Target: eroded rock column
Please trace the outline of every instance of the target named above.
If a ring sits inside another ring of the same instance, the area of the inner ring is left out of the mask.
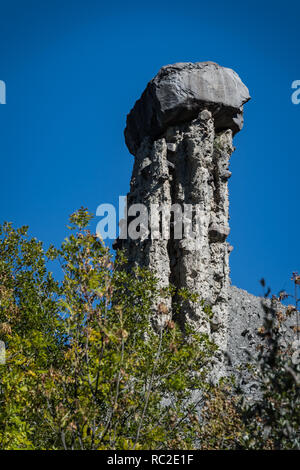
[[[229,245],[226,240],[229,233],[229,203],[228,198],[229,160],[233,149],[232,138],[243,126],[243,104],[250,99],[248,91],[236,73],[211,62],[176,64],[162,68],[146,89],[128,116],[125,136],[127,145],[135,160],[128,198],[128,225],[132,220],[129,208],[134,204],[143,204],[156,222],[157,231],[141,230],[142,238],[120,240],[117,246],[125,248],[131,268],[136,264],[149,267],[156,273],[161,287],[165,287],[172,283],[177,289],[186,288],[199,294],[201,301],[184,305],[178,320],[183,324],[188,321],[201,330],[210,334],[220,348],[220,361],[227,348],[228,329]],[[181,208],[183,215],[183,237],[178,237],[175,213]],[[164,219],[160,217],[160,207],[169,215],[170,231],[163,233]],[[191,229],[197,232],[196,238],[192,239],[185,232],[186,218]],[[167,300],[168,316],[172,316],[173,299]],[[212,313],[209,318],[204,312],[204,305],[211,305]],[[154,205],[157,209],[151,212]]]

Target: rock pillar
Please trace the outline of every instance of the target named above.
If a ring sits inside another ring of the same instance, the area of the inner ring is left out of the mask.
[[[234,71],[211,62],[195,63],[181,63],[163,67],[150,83],[127,117],[125,137],[129,150],[135,157],[134,165],[127,202],[128,215],[127,226],[136,214],[137,204],[143,204],[151,218],[148,225],[141,228],[141,237],[134,239],[118,240],[117,245],[125,249],[130,266],[139,265],[148,267],[156,273],[161,287],[165,287],[172,283],[177,289],[186,288],[199,294],[201,301],[186,304],[182,310],[180,322],[188,321],[201,330],[208,332],[218,345],[221,352],[227,350],[228,326],[229,260],[230,247],[226,240],[229,233],[229,202],[228,198],[229,160],[234,149],[232,143],[233,136],[243,127],[243,105],[250,99],[248,90]],[[203,311],[206,304],[211,306],[213,314],[208,317]],[[173,299],[169,299],[167,307],[171,316]],[[182,221],[182,237],[180,233],[180,221]],[[192,231],[193,236],[186,235]]]

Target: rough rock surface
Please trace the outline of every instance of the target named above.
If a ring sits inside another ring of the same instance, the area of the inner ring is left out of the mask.
[[[256,347],[260,341],[258,334],[258,329],[263,326],[265,313],[262,304],[263,298],[257,297],[245,291],[234,286],[230,286],[228,299],[229,313],[228,319],[230,326],[230,336],[228,334],[227,351],[231,361],[233,369],[240,364],[246,362],[248,358],[247,351],[248,351],[255,355]]]
[[[233,70],[220,66],[213,62],[200,62],[196,63],[178,63],[162,67],[158,73],[149,83],[143,94],[127,117],[127,125],[125,131],[126,143],[131,153],[135,155],[141,143],[146,136],[156,139],[171,125],[193,120],[198,116],[200,111],[206,109],[212,112],[216,132],[230,128],[234,134],[242,128],[243,122],[243,106],[250,98],[248,89]]]
[[[228,294],[228,318],[229,332],[227,342],[227,352],[229,360],[226,373],[235,375],[239,378],[241,386],[245,392],[255,395],[257,388],[257,384],[248,380],[249,378],[246,368],[243,368],[241,374],[238,373],[239,367],[248,363],[250,359],[249,352],[252,357],[258,355],[257,347],[262,344],[262,339],[259,334],[259,330],[264,324],[265,313],[263,305],[271,306],[271,300],[261,297],[257,297],[245,291],[234,286],[230,286]],[[291,315],[280,328],[280,342],[291,345],[296,338],[293,328],[295,324],[295,318]],[[279,302],[274,301],[272,305],[276,312],[280,312],[285,313],[286,307]]]
[[[232,337],[233,306],[229,307],[230,298],[229,255],[231,248],[226,240],[229,233],[229,201],[228,197],[229,159],[234,149],[232,143],[233,134],[242,128],[243,104],[250,99],[248,90],[234,71],[210,62],[179,64],[163,67],[147,87],[141,98],[128,116],[125,133],[127,146],[135,156],[134,165],[127,202],[129,211],[133,204],[144,204],[152,216],[151,207],[156,206],[155,215],[159,237],[148,234],[145,226],[144,236],[134,240],[129,238],[117,241],[117,246],[125,249],[131,268],[135,265],[146,266],[156,272],[161,288],[172,283],[178,289],[183,287],[198,293],[203,300],[212,307],[212,315],[208,318],[202,302],[185,302],[179,321],[191,323],[201,331],[207,332],[221,349],[216,361],[216,376],[225,373],[224,352],[238,348]],[[199,230],[199,235],[194,241],[185,236],[179,240],[174,236],[175,226],[171,219],[170,237],[162,236],[163,219],[159,220],[161,206],[170,214],[178,206],[183,209],[187,203],[195,210],[193,223]],[[167,300],[168,316],[172,315],[172,305],[176,300],[176,296]],[[237,332],[242,328],[242,320],[236,323]],[[157,315],[156,322],[164,321],[161,315]],[[130,224],[130,216],[125,224]]]
[[[155,142],[145,138],[136,155],[131,183],[131,188],[127,201],[129,206],[143,202],[150,213],[151,205],[163,206],[170,214],[174,204],[180,205],[189,204],[200,209],[199,217],[201,225],[201,232],[198,240],[194,241],[187,238],[153,239],[148,237],[143,240],[124,240],[122,246],[126,248],[130,265],[148,266],[156,272],[161,286],[166,287],[170,282],[178,288],[184,287],[199,293],[201,298],[213,305],[214,315],[209,325],[205,316],[201,305],[186,305],[185,318],[207,332],[212,332],[217,343],[224,349],[226,342],[226,331],[227,327],[226,314],[227,293],[229,282],[228,244],[226,238],[229,232],[228,219],[228,192],[227,187],[229,158],[233,150],[232,143],[232,130],[226,130],[216,136],[213,117],[209,112],[204,119],[200,116],[191,122],[168,128],[167,133]],[[172,300],[171,298],[168,307],[171,308]]]

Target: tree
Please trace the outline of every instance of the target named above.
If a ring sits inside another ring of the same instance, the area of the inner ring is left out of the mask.
[[[174,288],[160,289],[154,275],[146,269],[137,268],[128,272],[123,254],[119,252],[115,260],[100,238],[87,229],[92,216],[83,208],[70,216],[70,234],[58,249],[52,246],[46,252],[41,242],[29,237],[26,226],[15,230],[8,222],[0,227],[0,340],[6,344],[6,363],[0,366],[0,449],[234,449],[299,449],[300,408],[299,403],[299,342],[282,342],[287,320],[296,316],[295,333],[299,336],[298,313],[298,287],[300,279],[297,273],[293,274],[295,304],[279,312],[274,302],[264,302],[266,318],[260,333],[262,339],[257,356],[252,358],[248,372],[259,387],[257,396],[251,400],[239,391],[232,380],[223,380],[213,386],[210,382],[212,362],[217,349],[207,336],[186,325],[183,332],[172,317],[163,298],[174,294]],[[178,304],[173,312],[177,319],[186,301],[201,302],[196,294],[182,290],[176,293]],[[59,264],[62,280],[56,280],[50,269],[52,262]],[[210,320],[210,309],[206,306],[204,310]],[[163,318],[161,322],[152,321],[159,315]]]
[[[127,449],[192,448],[195,444],[195,427],[198,421],[198,405],[204,398],[194,390],[207,390],[210,359],[216,349],[207,336],[187,328],[184,334],[170,318],[157,330],[153,329],[151,320],[156,299],[168,294],[158,289],[155,276],[143,268],[130,273],[122,269],[125,261],[120,253],[114,264],[108,249],[101,240],[87,229],[91,217],[84,208],[71,215],[71,233],[59,250],[52,247],[45,253],[41,243],[28,238],[26,228],[15,230],[8,223],[2,227],[0,248],[1,304],[1,337],[7,344],[7,360],[5,366],[1,366],[0,421],[0,446],[5,449]],[[59,284],[47,268],[48,259],[59,260],[64,280]],[[182,297],[186,298],[187,293],[182,291]]]
[[[9,224],[5,223],[0,229],[0,339],[6,343],[6,364],[0,366],[0,447],[5,449],[26,448],[32,449],[40,446],[43,439],[40,432],[42,421],[41,405],[38,399],[39,381],[42,375],[52,367],[57,368],[61,362],[62,358],[63,336],[63,325],[59,313],[57,300],[60,294],[60,289],[51,272],[47,271],[45,257],[42,244],[35,239],[27,239],[27,226],[16,230]]]

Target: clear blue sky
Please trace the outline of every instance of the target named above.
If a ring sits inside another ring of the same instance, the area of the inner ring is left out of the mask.
[[[0,219],[30,225],[31,233],[46,242],[58,244],[65,236],[67,215],[82,205],[94,212],[99,203],[117,203],[118,196],[128,192],[133,160],[124,143],[123,134],[126,115],[149,81],[163,65],[180,61],[201,61],[210,60],[234,69],[249,88],[252,98],[245,108],[245,128],[235,138],[236,151],[231,160],[232,177],[230,183],[231,243],[235,246],[231,258],[231,273],[233,283],[255,294],[262,292],[257,280],[264,276],[274,291],[289,288],[291,271],[300,269],[299,242],[299,185],[300,163],[299,148],[300,106],[291,103],[291,82],[300,78],[300,56],[299,52],[300,2],[228,1],[202,2],[198,0],[137,2],[78,0],[14,0],[6,1],[0,0],[0,78],[7,84],[7,105],[0,105],[0,133],[1,178]]]

